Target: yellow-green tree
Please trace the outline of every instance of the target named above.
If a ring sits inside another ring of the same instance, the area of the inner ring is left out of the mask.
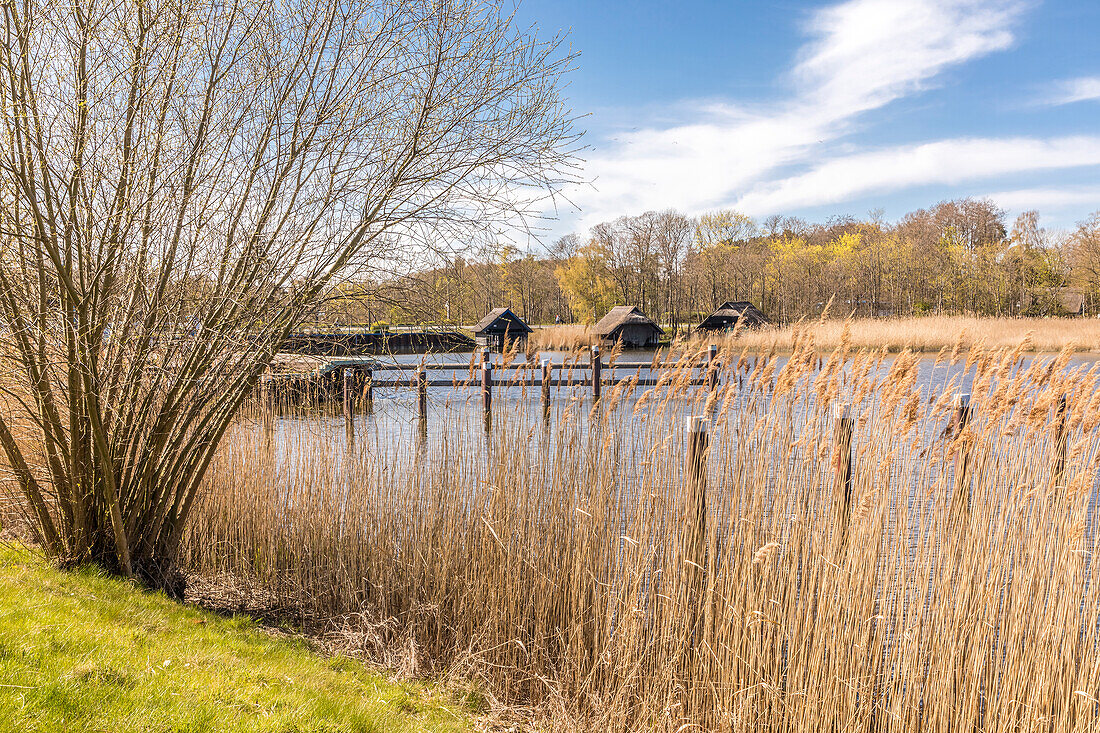
[[[698,306],[707,311],[726,300],[751,299],[756,284],[762,281],[765,264],[768,258],[766,247],[757,236],[757,227],[755,221],[742,213],[731,210],[721,210],[701,215],[695,226],[695,246],[692,258],[696,277]]]
[[[591,242],[580,249],[561,266],[555,272],[559,285],[568,297],[572,311],[577,320],[584,323],[593,323],[598,315],[604,313],[616,304],[616,286],[607,273],[607,266],[597,245]]]

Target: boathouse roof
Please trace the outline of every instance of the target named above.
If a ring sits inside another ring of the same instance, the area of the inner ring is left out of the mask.
[[[511,335],[521,335],[531,333],[532,329],[527,323],[508,308],[495,308],[472,328],[475,335],[494,335],[507,333]]]
[[[643,314],[637,307],[625,305],[613,307],[596,325],[594,330],[597,335],[606,338],[611,336],[620,329],[626,326],[639,326],[650,327],[660,334],[665,332],[654,321]]]
[[[749,301],[726,301],[698,324],[697,330],[721,330],[734,328],[740,319],[745,327],[753,328],[769,324],[768,320],[764,314]]]

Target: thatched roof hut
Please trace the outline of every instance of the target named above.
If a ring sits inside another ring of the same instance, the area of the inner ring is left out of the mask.
[[[764,314],[749,301],[727,301],[700,322],[695,330],[704,331],[720,331],[731,330],[735,328],[740,319],[745,327],[752,328],[768,325],[768,320]]]
[[[508,308],[496,308],[491,311],[478,323],[472,329],[478,344],[491,348],[503,348],[506,340],[515,341],[524,340],[532,331],[529,325]]]
[[[660,337],[664,335],[664,331],[652,320],[634,306],[615,306],[596,325],[594,331],[603,340],[613,342],[622,342],[624,346],[632,348],[644,348],[656,346]]]

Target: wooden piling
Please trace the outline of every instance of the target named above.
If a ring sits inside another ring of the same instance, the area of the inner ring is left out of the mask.
[[[591,353],[591,368],[592,390],[594,401],[599,402],[601,392],[602,370],[602,363],[599,346],[593,346]]]
[[[550,359],[544,359],[542,363],[542,403],[544,415],[548,417],[550,413],[551,383],[552,377],[552,365]]]
[[[373,407],[373,370],[368,368],[363,370],[362,404],[365,411],[370,411]]]
[[[708,357],[708,370],[707,379],[708,389],[712,392],[716,390],[718,385],[717,345],[711,344],[709,348]]]
[[[956,442],[957,448],[955,463],[954,490],[952,494],[952,505],[949,512],[949,521],[953,523],[969,514],[970,503],[969,480],[969,452],[965,444],[959,440],[969,421],[971,413],[970,394],[958,393],[953,398],[953,413],[948,428],[948,434]]]
[[[1068,402],[1066,395],[1062,394],[1059,398],[1056,410],[1054,443],[1055,451],[1052,478],[1052,487],[1064,486],[1067,444],[1067,431],[1066,427]]]
[[[426,415],[421,415],[417,421],[417,450],[423,460],[427,448],[428,434],[427,425],[428,421]]]
[[[353,368],[344,368],[343,373],[342,398],[343,412],[345,419],[349,424],[352,420],[353,410],[354,382],[355,372]]]
[[[956,393],[953,398],[953,411],[946,432],[947,437],[956,438],[961,433],[968,423],[970,415],[970,395],[965,393]]]
[[[685,513],[683,541],[683,589],[681,601],[685,610],[690,609],[693,634],[697,637],[705,615],[697,612],[706,587],[707,547],[706,490],[706,460],[708,444],[708,420],[701,416],[688,417],[688,447],[686,459]]]
[[[850,406],[845,403],[834,405],[834,433],[835,445],[834,472],[835,478],[834,491],[837,513],[837,531],[841,547],[845,546],[850,519],[852,492],[852,443],[853,423]]]
[[[275,400],[272,370],[268,365],[261,377],[261,418],[266,446],[271,447],[273,438],[275,417]]]
[[[261,407],[265,414],[270,412],[274,409],[273,386],[273,377],[271,367],[267,366],[262,374],[260,385]]]
[[[692,508],[690,514],[695,526],[705,528],[706,452],[708,445],[708,420],[701,416],[693,416],[688,418],[689,428],[689,435],[687,461],[689,488],[688,493]],[[705,536],[705,531],[701,534]]]
[[[491,414],[492,386],[492,365],[487,361],[483,361],[481,373],[481,380],[483,403],[483,409],[486,414]]]
[[[417,372],[417,380],[419,416],[422,420],[427,420],[427,371],[425,366],[421,365]]]

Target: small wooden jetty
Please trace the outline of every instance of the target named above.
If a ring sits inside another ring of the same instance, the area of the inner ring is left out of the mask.
[[[327,356],[406,354],[429,352],[443,352],[472,351],[476,345],[475,341],[461,331],[451,330],[418,329],[377,331],[354,329],[332,329],[303,331],[289,335],[280,351],[304,355]]]
[[[490,400],[494,386],[505,387],[517,386],[541,389],[544,404],[548,404],[552,388],[588,387],[594,399],[599,400],[603,387],[629,383],[633,386],[649,387],[670,384],[668,369],[684,367],[682,363],[666,364],[653,361],[639,362],[605,361],[598,347],[593,347],[589,361],[540,362],[526,361],[493,364],[488,351],[472,354],[468,363],[404,364],[362,355],[321,359],[309,357],[278,361],[281,366],[267,373],[261,382],[261,393],[266,401],[278,400],[290,403],[373,401],[374,388],[416,389],[422,404],[426,403],[426,391],[428,387],[480,388],[484,400]],[[712,346],[707,360],[691,366],[700,373],[687,378],[687,383],[717,389],[719,368],[716,347]],[[291,371],[296,363],[310,371]]]

